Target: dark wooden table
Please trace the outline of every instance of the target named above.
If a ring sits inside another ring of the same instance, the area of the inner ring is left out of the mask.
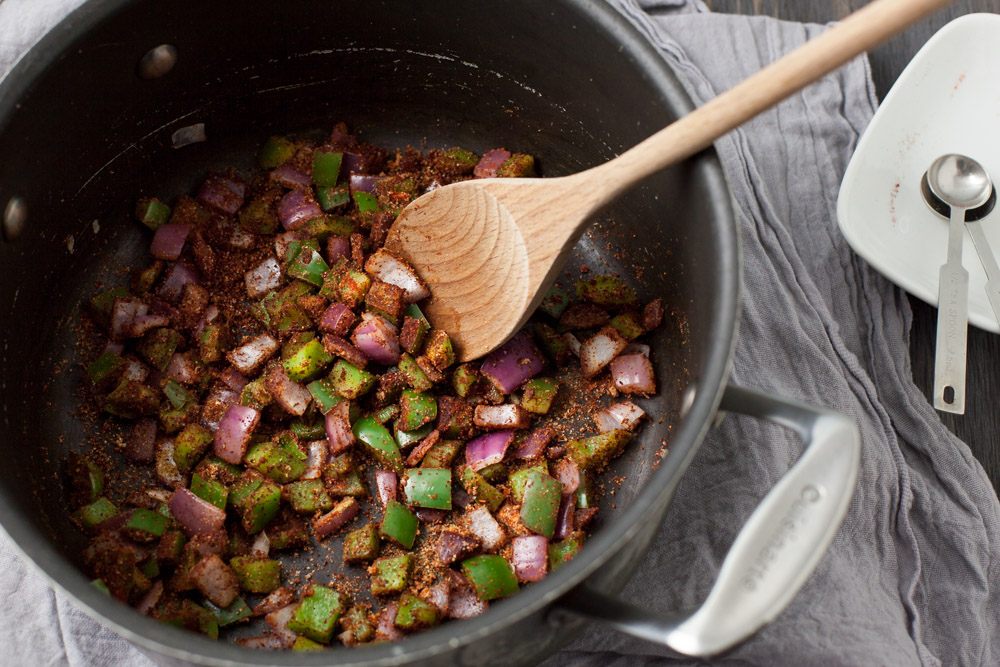
[[[968,339],[968,365],[966,414],[962,416],[940,413],[943,423],[970,446],[971,450],[985,468],[996,490],[1000,491],[1000,412],[998,408],[1000,357],[1000,336],[970,327]],[[961,0],[869,53],[874,81],[880,97],[886,93],[906,65],[928,38],[946,23],[960,15],[975,12],[1000,13],[1000,0]],[[840,19],[855,9],[867,4],[867,0],[705,0],[714,11],[732,13],[767,15],[794,21],[824,23]],[[914,316],[910,345],[914,381],[928,397],[932,394],[934,350],[937,310],[916,298],[909,297]]]

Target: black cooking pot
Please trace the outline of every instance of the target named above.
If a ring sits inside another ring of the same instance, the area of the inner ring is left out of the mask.
[[[661,56],[612,8],[583,0],[478,2],[464,0],[335,2],[92,0],[47,35],[0,84],[0,209],[5,211],[0,300],[5,309],[4,341],[0,349],[3,413],[0,435],[0,522],[30,560],[82,608],[163,662],[211,664],[511,664],[534,661],[566,644],[588,615],[691,655],[709,655],[733,645],[778,614],[812,570],[839,524],[853,487],[859,452],[857,430],[842,417],[726,386],[739,310],[739,251],[732,204],[718,160],[711,150],[656,176],[621,199],[578,245],[568,268],[575,273],[583,264],[632,277],[644,298],[663,297],[672,316],[650,342],[662,393],[641,403],[654,419],[610,472],[626,478],[583,551],[563,568],[473,620],[450,623],[399,642],[313,654],[270,654],[218,643],[143,617],[92,588],[78,565],[85,538],[68,520],[59,479],[63,457],[84,442],[84,426],[73,417],[81,378],[73,322],[98,280],[120,285],[120,269],[143,262],[149,238],[128,214],[137,195],[169,197],[192,191],[209,168],[250,166],[261,140],[273,133],[324,129],[344,119],[372,143],[388,145],[464,146],[479,152],[498,146],[534,154],[546,175],[566,174],[605,161],[688,111],[692,105]],[[683,473],[719,408],[769,417],[800,431],[809,448],[787,477],[769,494],[738,539],[705,606],[692,614],[668,618],[630,607],[614,599],[645,554]],[[204,122],[208,141],[175,149],[170,138],[178,129]]]

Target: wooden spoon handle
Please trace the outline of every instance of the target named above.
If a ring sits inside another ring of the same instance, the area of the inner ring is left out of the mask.
[[[920,19],[948,4],[953,0],[876,0],[846,18],[836,26],[804,44],[754,75],[653,135],[617,158],[580,174],[593,199],[600,199],[599,207],[647,176],[684,159],[711,145],[715,140],[770,107]]]

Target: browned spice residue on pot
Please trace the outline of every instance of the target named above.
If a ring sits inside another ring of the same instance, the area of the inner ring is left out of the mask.
[[[619,472],[629,466],[643,479],[668,449],[664,438],[654,452],[632,441],[649,420],[662,432],[665,414],[646,415],[641,405],[671,378],[656,378],[647,337],[686,338],[686,323],[672,308],[665,319],[660,299],[644,303],[620,270],[630,259],[602,240],[600,256],[559,281],[522,333],[481,361],[457,365],[448,333],[430,327],[418,307],[429,294],[415,269],[380,248],[396,215],[422,192],[470,178],[535,176],[535,158],[500,148],[479,155],[461,148],[387,150],[365,143],[340,123],[321,141],[272,136],[261,149],[259,170],[245,175],[230,169],[210,173],[195,196],[180,196],[170,204],[140,198],[135,217],[151,230],[151,260],[117,277],[105,276],[75,326],[80,375],[86,376],[75,415],[88,435],[86,442],[71,444],[66,478],[74,520],[91,538],[83,558],[97,586],[155,618],[197,631],[255,645],[301,649],[399,638],[449,619],[469,618],[573,558],[606,512],[636,492],[637,483]]]

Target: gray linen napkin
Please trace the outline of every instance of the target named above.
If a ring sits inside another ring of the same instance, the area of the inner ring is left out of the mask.
[[[1000,663],[997,564],[1000,505],[984,473],[965,444],[949,434],[910,377],[908,341],[911,314],[905,296],[850,251],[836,227],[835,197],[848,160],[876,105],[866,59],[859,59],[716,143],[738,207],[744,254],[743,317],[732,380],[839,410],[858,421],[865,446],[857,493],[841,532],[799,596],[774,623],[718,662],[736,665],[971,665]],[[704,597],[728,547],[745,517],[800,452],[800,444],[784,430],[746,418],[731,417],[712,431],[681,484],[667,520],[646,560],[622,595],[638,604],[666,611],[694,607]],[[708,15],[703,5],[673,1],[611,0],[661,49],[697,103],[706,101],[823,29],[757,18]],[[0,622],[14,640],[0,656],[3,665],[148,665],[148,659],[67,603],[17,557],[0,534],[0,593],[9,603],[0,608]],[[615,666],[675,663],[666,650],[595,626],[546,664]],[[67,11],[80,0],[3,0],[0,4],[0,71],[54,19],[53,6]]]

